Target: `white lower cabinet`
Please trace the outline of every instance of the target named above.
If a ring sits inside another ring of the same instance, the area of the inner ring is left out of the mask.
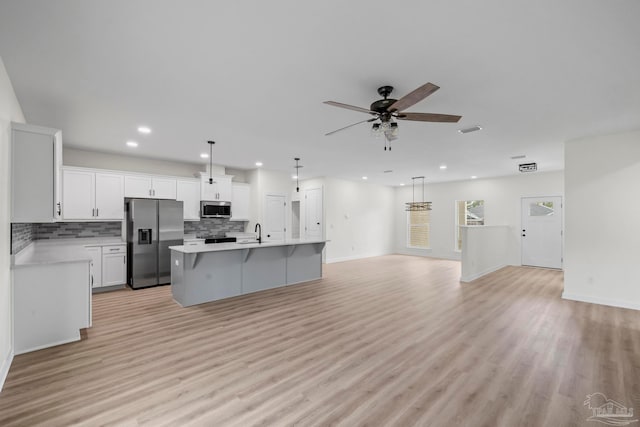
[[[92,260],[90,266],[91,282],[92,288],[96,288],[120,285],[126,284],[127,267],[126,262],[126,245],[121,245],[91,246],[85,248],[90,253]]]
[[[86,249],[89,253],[91,257],[90,270],[90,279],[91,287],[93,288],[102,287],[102,247],[86,247]]]
[[[103,247],[102,262],[102,287],[125,284],[126,282],[127,267],[126,262],[126,245],[121,245],[119,246],[107,246]]]

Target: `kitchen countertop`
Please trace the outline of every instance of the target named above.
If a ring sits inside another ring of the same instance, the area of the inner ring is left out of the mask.
[[[91,261],[91,257],[84,247],[89,246],[109,246],[127,244],[121,238],[115,237],[109,237],[105,238],[88,238],[66,239],[39,240],[35,241],[12,257],[12,268],[17,268],[36,265],[62,263],[83,262],[87,262]]]
[[[289,240],[277,241],[272,241],[260,243],[227,243],[207,244],[195,246],[172,246],[168,249],[187,254],[222,251],[236,250],[269,247],[286,246],[306,244],[323,243],[328,242],[325,240],[287,239]]]

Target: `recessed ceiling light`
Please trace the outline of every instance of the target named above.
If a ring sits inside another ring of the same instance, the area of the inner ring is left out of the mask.
[[[296,175],[292,175],[292,179],[296,179],[299,177]]]
[[[363,176],[362,178],[363,180],[367,180],[369,178],[367,176]]]
[[[477,179],[477,176],[474,175],[474,176],[469,177],[472,179]]]
[[[263,163],[259,161],[254,164],[258,167],[260,167],[264,164]]]
[[[461,129],[459,129],[458,132],[464,134],[473,132],[477,131],[482,130],[482,127],[481,127],[477,125],[467,128]]]
[[[205,153],[201,153],[200,156],[200,157],[204,159],[209,158],[209,154]]]
[[[128,141],[127,140],[126,145],[133,148],[138,147],[138,143],[134,141]]]
[[[151,133],[151,129],[148,127],[144,126],[140,126],[139,128],[138,126],[138,132],[143,134],[147,134]]]
[[[447,168],[447,166],[445,165],[441,165],[438,167],[442,170],[446,170]]]
[[[406,185],[403,183],[398,184],[401,186],[402,186]]]

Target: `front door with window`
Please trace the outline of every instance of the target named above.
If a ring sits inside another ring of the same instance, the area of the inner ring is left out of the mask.
[[[562,269],[562,199],[559,195],[552,197],[528,197],[522,198],[522,226],[521,230],[522,248],[522,265]]]

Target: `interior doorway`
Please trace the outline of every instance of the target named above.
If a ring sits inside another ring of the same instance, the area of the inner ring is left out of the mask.
[[[321,240],[323,236],[323,210],[322,187],[318,188],[310,188],[305,190],[304,201],[305,199],[305,214],[304,235],[305,239]]]
[[[521,204],[522,226],[521,230],[522,252],[522,265],[561,269],[563,260],[563,231],[562,227],[563,221],[563,208],[562,197],[558,196],[548,197],[522,197]]]
[[[267,241],[280,240],[284,240],[286,232],[286,196],[283,194],[274,194],[273,193],[265,195],[265,207],[263,239]]]

